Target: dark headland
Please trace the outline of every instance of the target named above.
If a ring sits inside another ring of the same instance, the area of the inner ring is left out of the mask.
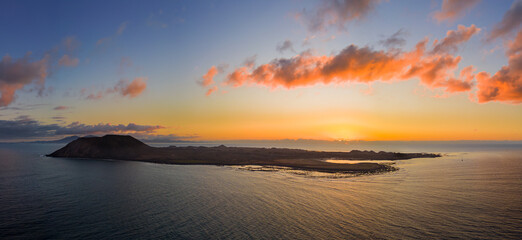
[[[393,170],[391,166],[375,163],[340,164],[325,162],[324,159],[365,160],[399,160],[415,158],[430,158],[439,157],[439,154],[419,153],[404,153],[364,151],[336,152],[310,151],[297,149],[275,148],[231,147],[222,146],[212,147],[196,147],[192,146],[182,147],[171,146],[167,147],[152,147],[130,136],[116,135],[108,135],[101,137],[84,137],[76,139],[60,149],[48,155],[50,157],[108,159],[150,162],[168,164],[228,165],[252,165],[288,167],[296,169],[320,171],[325,172],[376,172]]]

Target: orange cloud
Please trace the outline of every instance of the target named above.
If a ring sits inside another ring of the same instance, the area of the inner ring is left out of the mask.
[[[203,81],[202,81],[199,83],[203,86],[208,86],[214,83],[213,79],[215,75],[219,72],[217,67],[216,66],[212,66],[204,76],[203,74]]]
[[[146,88],[147,86],[146,82],[147,78],[141,77],[137,77],[139,78],[135,78],[132,82],[128,83],[124,80],[122,80],[118,83],[114,89],[115,90],[119,92],[122,96],[128,96],[132,98],[139,96]]]
[[[30,53],[24,57],[14,61],[9,55],[5,55],[0,62],[0,107],[9,105],[15,100],[15,92],[21,89],[25,86],[33,83],[41,86],[42,88],[47,76],[48,55],[40,60],[31,62],[29,58]]]
[[[58,64],[62,66],[66,66],[70,67],[77,66],[79,62],[79,59],[77,58],[71,58],[69,55],[65,54],[59,59]]]
[[[138,77],[129,83],[127,80],[121,80],[113,87],[107,89],[103,91],[99,91],[95,93],[89,93],[85,98],[89,100],[96,100],[104,98],[108,94],[118,93],[122,96],[127,96],[133,98],[138,96],[146,89],[147,85],[146,80],[147,82],[147,77]],[[81,89],[81,95],[87,94],[87,89]]]
[[[451,22],[463,16],[466,11],[476,5],[480,0],[443,0],[442,4],[442,8],[441,10],[434,13],[433,16],[438,22],[446,21],[450,21]]]
[[[309,52],[304,52],[291,58],[274,59],[269,63],[258,66],[242,66],[227,75],[225,84],[236,87],[254,84],[275,88],[282,87],[288,89],[303,86],[309,86],[319,84],[340,84],[350,82],[368,83],[378,81],[408,80],[414,78],[418,78],[424,86],[431,88],[442,88],[449,93],[467,91],[473,87],[473,66],[465,67],[456,78],[454,74],[461,59],[459,56],[452,56],[447,52],[456,51],[458,45],[463,43],[480,30],[473,25],[469,27],[459,26],[458,31],[449,31],[446,37],[441,42],[436,41],[431,51],[426,50],[428,39],[419,42],[414,49],[408,52],[398,52],[397,50],[377,51],[367,47],[361,47],[350,45],[337,54],[329,56],[316,56]]]
[[[497,101],[516,104],[522,103],[522,31],[520,31],[514,40],[508,43],[506,54],[508,57],[508,65],[503,67],[492,76],[486,72],[481,72],[476,75],[478,91],[477,94],[479,103],[483,103],[491,101]]]
[[[208,89],[206,93],[206,96],[208,96],[212,94],[214,92],[218,90],[218,87],[216,86],[213,87]]]

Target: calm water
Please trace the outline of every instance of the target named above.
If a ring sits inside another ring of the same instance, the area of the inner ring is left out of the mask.
[[[61,146],[50,144],[0,144],[0,238],[16,239],[59,238],[127,239],[160,238],[199,239],[219,238],[236,239],[340,239],[353,238],[418,239],[435,238],[522,239],[522,148],[518,146],[474,146],[448,147],[447,156],[437,159],[419,159],[396,162],[400,170],[392,173],[338,179],[306,177],[285,172],[252,172],[229,167],[164,165],[134,162],[45,158],[41,156]],[[404,145],[381,146],[387,150],[412,149]],[[348,149],[352,146],[329,146],[333,149]],[[430,147],[417,147],[421,152]],[[315,146],[301,146],[311,149]]]

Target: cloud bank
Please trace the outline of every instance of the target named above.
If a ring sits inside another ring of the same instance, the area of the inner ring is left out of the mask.
[[[468,91],[473,87],[474,70],[472,66],[465,67],[457,75],[456,73],[461,57],[449,54],[458,50],[459,45],[463,44],[481,30],[473,25],[467,27],[460,25],[456,31],[448,31],[446,37],[439,41],[435,40],[430,50],[427,38],[417,43],[411,51],[404,52],[396,49],[386,50],[375,50],[369,47],[361,47],[354,45],[349,45],[337,54],[329,55],[314,55],[311,51],[307,51],[290,58],[278,58],[264,64],[257,66],[245,64],[237,68],[227,75],[224,84],[235,87],[258,85],[274,89],[279,88],[291,89],[297,87],[310,86],[319,84],[328,85],[344,84],[352,82],[359,83],[370,83],[376,81],[382,81],[386,82],[406,80],[415,78],[420,80],[421,84],[429,88],[439,88],[448,93],[452,93]]]
[[[139,125],[134,123],[113,125],[106,123],[101,123],[93,125],[89,125],[76,122],[67,125],[45,124],[35,120],[27,116],[21,116],[11,120],[0,120],[0,140],[15,140],[20,139],[43,138],[56,136],[75,135],[106,134],[139,134],[144,135],[151,134],[155,136],[154,132],[165,127],[156,125]]]

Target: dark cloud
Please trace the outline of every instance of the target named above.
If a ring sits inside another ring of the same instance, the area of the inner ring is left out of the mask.
[[[8,106],[0,107],[0,110],[5,110],[20,111],[24,111],[37,109],[43,106],[47,106],[50,104],[27,104],[29,105],[22,104],[18,104],[15,106]]]
[[[33,138],[54,136],[56,129],[61,128],[55,124],[44,125],[46,124],[41,124],[37,121],[31,119],[27,116],[21,116],[13,120],[0,120],[0,140],[14,140],[28,138]]]
[[[441,10],[434,13],[433,16],[438,22],[446,21],[450,21],[451,22],[463,16],[466,12],[468,10],[475,6],[481,0],[443,0],[442,6]]]
[[[278,52],[283,53],[288,50],[295,52],[294,48],[293,50],[293,45],[291,41],[289,40],[285,40],[285,41],[277,46],[276,49]]]
[[[139,125],[132,123],[126,125],[122,124],[115,125],[107,124],[100,123],[95,125],[88,125],[78,122],[74,122],[68,125],[63,126],[55,130],[55,135],[74,135],[97,134],[117,133],[138,132],[153,132],[156,130],[164,128],[164,127],[158,125],[154,126],[146,125]]]
[[[146,135],[147,134],[154,134],[154,131],[164,128],[164,127],[157,125],[141,125],[130,123],[126,125],[122,124],[114,125],[101,123],[94,125],[89,125],[76,122],[67,125],[49,124],[45,124],[30,118],[31,117],[23,115],[11,120],[0,120],[0,140],[16,140],[42,138],[47,138],[55,136],[75,135],[104,134],[120,134],[137,133]],[[63,120],[60,116],[52,118],[56,120]]]
[[[406,41],[404,37],[408,34],[402,29],[399,30],[389,37],[383,40],[380,40],[379,43],[384,46],[384,47],[389,48],[401,47],[406,44]]]
[[[331,26],[335,26],[339,29],[344,29],[347,22],[364,18],[367,14],[373,10],[380,0],[322,0],[315,10],[309,11],[305,9],[297,16],[302,19],[310,32],[317,32],[324,31]]]
[[[58,122],[63,122],[61,123],[65,122],[66,117],[60,116],[54,116],[50,118]]]
[[[493,28],[487,39],[490,41],[495,39],[506,35],[512,32],[517,30],[522,24],[522,0],[516,0],[512,5],[510,9],[505,13],[502,20],[497,24]]]

